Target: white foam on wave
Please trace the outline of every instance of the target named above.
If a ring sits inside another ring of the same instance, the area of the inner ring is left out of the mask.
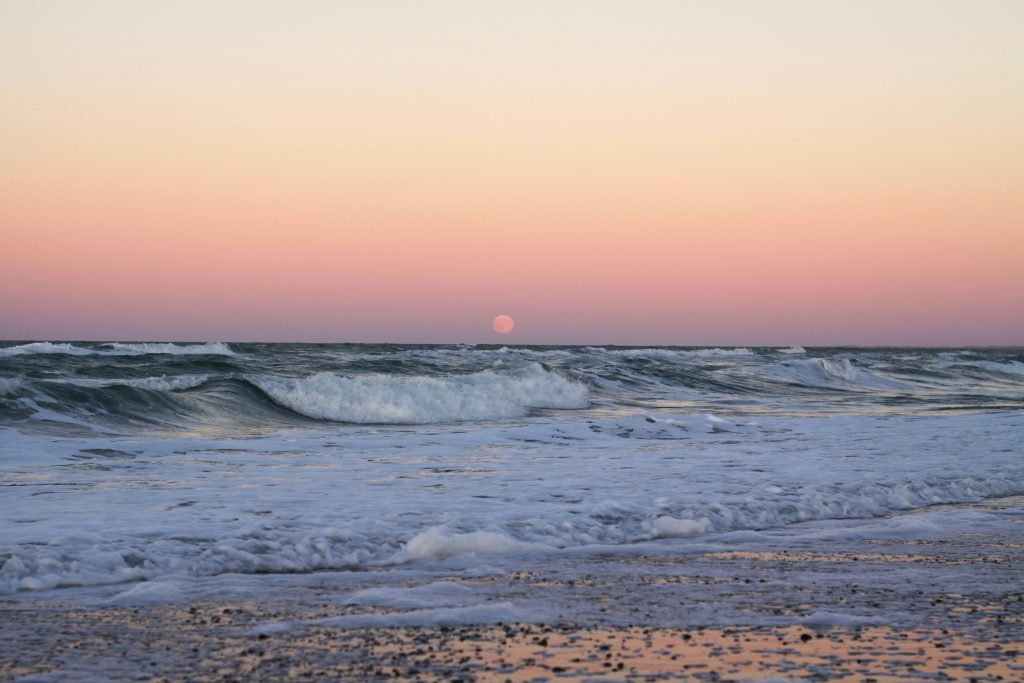
[[[0,525],[0,593],[125,582],[162,577],[208,577],[229,574],[385,568],[398,572],[432,571],[444,559],[443,571],[489,565],[514,570],[523,554],[535,557],[586,546],[627,546],[658,537],[682,536],[664,545],[680,546],[708,520],[707,534],[734,532],[733,541],[757,537],[751,533],[806,522],[876,518],[928,506],[1024,493],[1024,465],[1018,436],[1024,428],[1024,411],[923,416],[759,416],[756,424],[700,414],[613,416],[558,414],[528,421],[426,429],[333,428],[234,438],[39,437],[0,425],[0,462],[12,484],[5,492],[4,511],[12,523]],[[965,524],[963,516],[929,523],[915,514],[879,533],[924,535],[929,528]],[[123,599],[156,599],[164,588],[152,587]],[[847,525],[819,523],[818,532]]]
[[[379,526],[354,518],[352,526],[308,531],[291,529],[288,524],[242,524],[218,538],[199,544],[180,535],[194,532],[192,524],[209,524],[200,508],[185,526],[152,526],[177,507],[166,497],[159,513],[141,510],[142,526],[164,530],[160,538],[119,537],[130,528],[101,535],[91,534],[36,536],[28,543],[5,543],[6,560],[0,567],[0,594],[54,588],[60,586],[113,584],[165,577],[215,576],[230,573],[289,572],[391,565],[460,558],[459,563],[481,557],[537,555],[573,547],[621,545],[659,538],[687,538],[708,533],[759,530],[818,520],[866,519],[937,504],[1017,494],[1023,490],[1019,472],[1004,476],[928,477],[932,482],[821,484],[797,487],[780,495],[743,486],[741,493],[699,490],[708,483],[694,476],[695,487],[673,499],[606,501],[586,508],[579,504],[547,509],[511,509],[496,522],[508,533],[486,530],[450,533],[442,526],[433,526],[413,536],[399,552],[393,552],[401,528]],[[915,515],[873,530],[873,535],[920,536],[937,524]],[[362,595],[368,603],[430,601],[429,589],[420,594]],[[146,587],[124,596],[125,601],[162,599],[163,589]],[[453,590],[444,598],[440,588],[433,597],[440,603],[459,599]],[[325,491],[339,486],[331,479]]]
[[[623,357],[639,357],[672,359],[689,358],[708,358],[723,357],[752,356],[756,353],[751,348],[707,348],[685,349],[651,348],[619,349],[609,349],[601,347],[587,347],[585,351],[595,351]]]
[[[790,361],[762,368],[763,371],[780,379],[797,384],[823,388],[837,388],[849,390],[866,389],[874,389],[894,391],[912,391],[916,388],[909,383],[880,375],[855,365],[848,359],[809,358],[800,360]]]
[[[20,377],[0,377],[0,396],[4,396],[13,395],[25,388],[24,380]]]
[[[1024,363],[1012,360],[1007,362],[987,361],[974,361],[967,364],[982,368],[994,372],[1010,374],[1024,374]]]
[[[67,343],[40,342],[31,343],[0,349],[0,357],[8,357],[24,355],[56,354],[80,356],[91,355],[133,355],[156,354],[189,355],[235,355],[227,344],[220,342],[182,345],[171,343],[125,343],[115,342],[102,344],[102,348],[82,347]]]
[[[503,373],[487,370],[472,374],[441,377],[416,376],[406,377],[379,374],[345,377],[329,373],[320,373],[308,378],[255,377],[251,380],[276,401],[306,416],[341,422],[369,424],[423,424],[525,417],[532,408],[581,409],[589,405],[589,392],[586,386],[532,363],[513,372]]]
[[[75,346],[68,343],[34,342],[21,345],[4,348],[0,349],[0,357],[8,357],[24,355],[47,354],[86,355],[96,354],[101,352],[94,349]]]
[[[779,353],[795,355],[806,354],[806,349],[801,346],[793,346],[791,347],[777,349]]]
[[[124,386],[159,391],[179,391],[194,388],[203,384],[210,379],[209,375],[201,374],[189,374],[187,375],[179,375],[138,378],[99,379],[87,378],[69,378],[62,380],[63,383],[72,384],[77,386],[92,387]]]
[[[209,380],[209,375],[180,375],[176,376],[166,376],[142,378],[117,382],[127,386],[159,391],[179,391],[194,388],[201,385]]]
[[[708,440],[723,435],[747,434],[752,435],[766,430],[755,420],[728,420],[712,414],[679,414],[645,413],[622,417],[589,419],[584,423],[572,423],[560,425],[554,429],[554,436],[559,439],[570,438],[592,441],[600,436],[644,440]]]
[[[674,538],[691,537],[707,533],[711,527],[711,521],[705,517],[698,520],[680,519],[669,516],[660,516],[652,524],[654,535],[661,538]]]
[[[412,538],[401,551],[394,556],[393,560],[398,563],[426,559],[447,559],[463,555],[497,555],[536,551],[543,548],[539,545],[515,540],[501,533],[485,531],[477,531],[466,533],[448,534],[442,527],[433,527]]]
[[[155,343],[128,343],[114,342],[103,345],[116,351],[129,354],[160,354],[183,355],[235,355],[234,351],[224,342],[214,342],[195,344]]]

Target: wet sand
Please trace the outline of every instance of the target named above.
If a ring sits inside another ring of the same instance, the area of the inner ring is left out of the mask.
[[[564,624],[540,625],[519,624],[421,628],[344,629],[310,627],[297,634],[251,635],[242,627],[256,614],[246,608],[205,606],[195,612],[162,610],[59,613],[59,635],[46,628],[53,623],[44,618],[34,622],[40,632],[22,641],[21,653],[8,653],[0,671],[7,680],[281,680],[285,679],[470,681],[603,680],[760,680],[780,677],[792,680],[870,681],[944,680],[983,681],[1018,681],[1024,679],[1024,659],[1019,643],[980,641],[953,632],[905,630],[881,627],[816,630],[798,627],[721,629],[597,628]]]
[[[270,590],[257,598],[209,598],[183,603],[132,605],[69,603],[20,597],[0,601],[0,679],[30,681],[132,680],[180,681],[323,680],[525,681],[544,680],[716,681],[791,680],[840,681],[1024,681],[1024,513],[1010,508],[1004,533],[961,532],[938,540],[901,539],[816,543],[779,540],[775,547],[657,555],[593,555],[524,561],[525,569],[484,577],[433,574],[406,582],[413,586],[442,579],[485,592],[486,601],[545,606],[538,623],[438,624],[419,626],[369,626],[358,618],[386,619],[411,610],[347,603],[340,599],[354,589],[327,578],[307,588]]]

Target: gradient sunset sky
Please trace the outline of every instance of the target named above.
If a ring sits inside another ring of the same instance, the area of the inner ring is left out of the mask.
[[[1024,344],[1024,2],[987,0],[786,1],[587,0],[285,1],[0,0],[0,339],[355,341],[725,345],[854,344]],[[514,317],[515,331],[499,337],[490,322],[500,312]]]

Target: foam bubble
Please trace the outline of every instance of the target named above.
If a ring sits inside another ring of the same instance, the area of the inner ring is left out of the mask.
[[[538,545],[515,540],[501,533],[482,531],[448,535],[439,527],[433,527],[413,537],[394,558],[397,563],[423,559],[446,559],[462,555],[479,555],[484,554],[497,555],[538,550]]]
[[[705,533],[711,528],[711,521],[706,517],[699,520],[678,519],[670,516],[661,516],[654,521],[652,525],[656,536],[664,538],[677,537],[690,537],[700,535]]]

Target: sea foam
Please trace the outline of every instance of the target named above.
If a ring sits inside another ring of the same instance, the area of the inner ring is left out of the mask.
[[[869,389],[891,391],[912,391],[916,388],[912,384],[880,375],[855,365],[848,359],[809,358],[781,363],[777,365],[765,367],[763,371],[787,382],[820,388],[830,388],[848,390],[864,390]]]
[[[125,343],[115,342],[103,345],[118,352],[130,354],[161,354],[184,355],[235,355],[234,351],[226,344],[222,342],[215,342],[195,344],[155,343]]]
[[[7,396],[16,394],[25,388],[25,383],[23,379],[19,377],[0,377],[0,396]]]
[[[191,355],[235,355],[228,345],[222,342],[180,345],[173,343],[122,343],[118,342],[106,343],[100,348],[78,346],[68,343],[42,342],[33,342],[10,347],[0,348],[0,357],[43,354],[58,354],[79,356],[96,355],[133,355],[156,354]]]
[[[309,417],[347,423],[380,424],[423,424],[525,417],[533,408],[568,409],[583,409],[589,404],[589,392],[586,386],[532,363],[512,373],[503,374],[490,370],[470,374],[441,377],[420,376],[410,377],[378,374],[344,377],[331,373],[319,373],[308,378],[254,377],[252,381],[278,403]]]
[[[588,347],[584,350],[592,352],[601,352],[615,356],[641,358],[680,359],[694,358],[698,359],[724,357],[741,357],[754,356],[755,352],[751,349],[745,347],[680,349],[674,348],[644,348],[608,349],[601,347]]]
[[[36,342],[29,343],[0,349],[0,357],[8,357],[25,355],[48,354],[87,355],[103,353],[94,349],[75,346],[68,343]]]
[[[800,355],[806,353],[806,349],[801,346],[792,346],[790,347],[777,349],[779,353],[793,355]]]
[[[498,532],[479,531],[457,534],[447,534],[442,528],[434,527],[414,536],[394,558],[397,563],[423,559],[446,559],[462,555],[496,555],[534,551],[542,547],[535,544],[518,541]]]

